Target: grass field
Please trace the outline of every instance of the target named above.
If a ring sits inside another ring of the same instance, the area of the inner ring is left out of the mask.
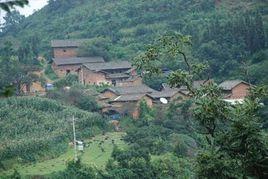
[[[89,140],[85,140],[85,142],[88,146],[84,148],[84,152],[78,152],[78,154],[81,159],[82,163],[95,166],[98,168],[103,168],[110,157],[113,149],[114,143],[121,148],[127,147],[123,140],[121,140],[124,133],[118,132],[114,132],[112,133],[107,133],[104,135],[99,135]],[[73,159],[74,151],[70,145],[67,152],[57,158],[29,165],[16,165],[15,167],[19,172],[22,176],[45,175],[63,170],[64,170],[66,166],[66,162]],[[10,170],[3,173],[5,175],[11,174],[14,170]],[[0,176],[1,179],[1,173]]]

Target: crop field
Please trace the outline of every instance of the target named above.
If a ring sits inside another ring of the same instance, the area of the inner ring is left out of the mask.
[[[116,145],[121,148],[125,148],[127,146],[122,139],[124,133],[120,132],[115,132],[111,133],[107,133],[104,135],[99,135],[93,138],[84,141],[86,145],[83,152],[78,152],[78,155],[81,159],[82,163],[93,166],[99,168],[104,168],[106,163],[110,157],[113,149],[113,146]],[[66,169],[66,162],[73,159],[74,153],[73,147],[69,145],[68,151],[60,156],[56,158],[28,165],[15,165],[15,167],[23,177],[31,176],[35,176],[46,175]],[[1,175],[6,175],[11,174],[14,170],[9,170],[0,174]]]

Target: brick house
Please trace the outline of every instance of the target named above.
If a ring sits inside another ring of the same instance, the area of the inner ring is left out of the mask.
[[[150,88],[145,85],[140,85],[138,86],[130,86],[112,87],[105,90],[101,93],[99,97],[99,101],[100,103],[103,107],[102,112],[107,113],[111,111],[114,111],[122,115],[126,115],[127,114],[133,117],[134,118],[138,118],[139,116],[139,105],[142,100],[146,100],[145,101],[149,107],[153,107],[153,98],[148,95],[156,91]]]
[[[135,119],[136,119],[139,117],[140,113],[140,103],[143,101],[145,101],[148,106],[151,107],[153,106],[153,100],[149,95],[145,94],[130,94],[126,95],[122,95],[111,100],[109,103],[111,106],[108,107],[103,109],[103,112],[105,112],[105,110],[112,110],[116,111],[121,114],[125,115],[129,115]]]
[[[70,39],[66,40],[52,40],[51,42],[51,46],[53,49],[53,57],[56,58],[60,58],[77,57],[78,55],[78,49],[81,45],[87,41],[87,39]]]
[[[133,69],[130,63],[126,61],[122,61],[121,62],[117,62],[95,63],[87,63],[82,65],[79,75],[79,79],[81,83],[86,84],[98,84],[96,85],[104,84],[108,84],[116,86],[130,86],[142,84],[141,83],[142,80],[137,76],[135,69]]]
[[[219,86],[223,91],[225,95],[224,99],[243,99],[248,95],[249,89],[251,86],[250,84],[244,81],[240,80],[228,80],[223,82],[219,85]]]
[[[52,68],[56,74],[60,77],[62,77],[69,73],[75,73],[79,74],[79,70],[80,70],[82,64],[87,63],[87,64],[94,63],[104,63],[104,59],[101,57],[66,57],[62,58],[53,58]]]

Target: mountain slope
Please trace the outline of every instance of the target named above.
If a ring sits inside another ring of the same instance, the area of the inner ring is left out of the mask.
[[[212,67],[212,76],[221,77],[222,75],[229,76],[239,73],[238,68],[244,59],[250,59],[253,54],[266,48],[266,44],[268,31],[267,16],[267,5],[261,1],[255,1],[249,0],[245,1],[229,0],[224,1],[206,0],[156,0],[150,1],[138,0],[134,1],[128,0],[78,0],[74,1],[70,0],[51,0],[49,4],[41,10],[9,29],[4,29],[0,35],[2,43],[5,39],[18,40],[22,40],[30,36],[34,36],[38,37],[40,41],[39,48],[40,52],[50,54],[49,48],[51,39],[82,38],[87,38],[92,39],[91,55],[102,55],[101,51],[107,51],[111,59],[117,58],[129,60],[135,56],[160,35],[170,31],[177,31],[182,33],[192,35],[194,47],[193,45],[194,56],[202,61],[208,61]]]

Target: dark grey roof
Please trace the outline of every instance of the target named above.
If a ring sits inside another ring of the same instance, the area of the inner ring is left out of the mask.
[[[241,83],[243,83],[249,85],[250,85],[250,84],[242,80],[227,80],[223,82],[218,86],[224,90],[231,90],[235,87]]]
[[[173,89],[169,90],[166,90],[154,92],[148,95],[155,99],[162,98],[170,98],[181,91],[177,90],[179,89]]]
[[[130,75],[122,73],[117,73],[113,74],[108,74],[106,77],[110,79],[116,79],[125,78],[129,78],[130,76]]]
[[[51,41],[51,45],[53,48],[62,47],[78,47],[80,46],[87,41],[89,40],[87,39],[67,39],[65,40],[53,40]]]
[[[85,67],[91,70],[96,71],[108,70],[123,69],[130,69],[131,67],[131,63],[127,62],[129,61],[124,61],[118,62],[112,61],[114,62],[98,63],[94,63],[84,64]]]
[[[132,82],[138,79],[139,78],[141,77],[139,76],[132,76],[125,81],[130,82]]]
[[[93,63],[104,63],[104,59],[101,57],[71,57],[69,58],[53,58],[53,62],[54,61],[56,65],[67,65],[76,64]]]
[[[133,86],[119,87],[112,87],[106,90],[109,90],[119,95],[134,94],[143,94],[156,92],[155,90],[145,85],[141,85],[137,86]]]
[[[144,97],[145,96],[147,95],[145,94],[128,94],[126,95],[122,95],[118,97],[117,97],[111,101],[109,102],[121,102],[134,101],[138,101]]]
[[[212,82],[212,80],[198,80],[193,82],[193,87],[194,89],[198,89],[202,87],[203,85],[207,85],[207,84]]]
[[[206,85],[214,81],[212,80],[197,80],[193,82],[193,87],[194,89],[198,89],[201,88],[202,85]],[[173,88],[171,88],[168,84],[164,83],[162,85],[163,89],[169,90],[171,89],[176,89],[174,86]],[[178,89],[181,91],[187,91],[187,87],[186,86],[182,86],[178,88],[176,88]]]

